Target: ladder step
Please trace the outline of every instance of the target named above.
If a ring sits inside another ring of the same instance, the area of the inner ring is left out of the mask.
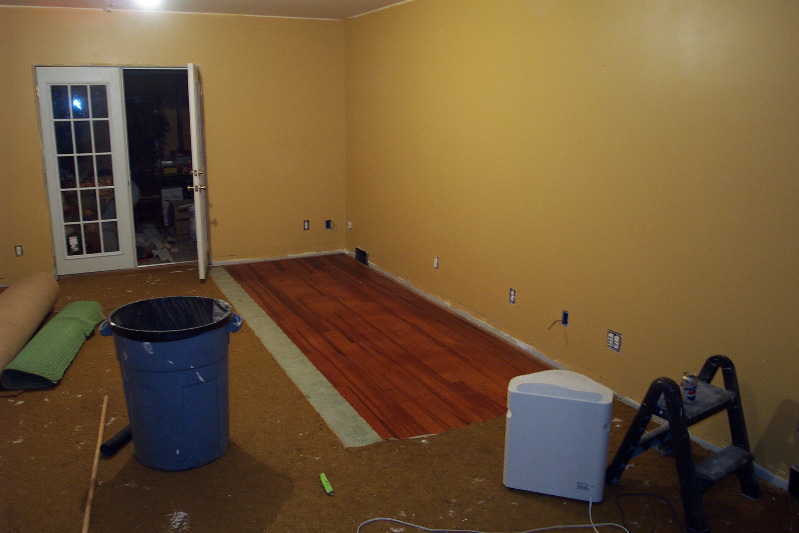
[[[735,399],[735,393],[731,391],[717,387],[699,380],[697,384],[696,399],[692,402],[683,401],[686,418],[689,426],[699,422],[723,410],[732,405]],[[665,399],[662,395],[657,402],[654,414],[668,420],[669,416],[665,403]]]
[[[753,461],[754,459],[753,455],[740,447],[732,445],[717,452],[697,465],[696,470],[697,475],[705,486],[705,490],[728,475],[732,474]]]

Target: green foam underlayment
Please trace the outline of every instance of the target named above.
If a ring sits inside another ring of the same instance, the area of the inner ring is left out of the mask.
[[[77,301],[69,304],[38,331],[19,353],[0,374],[0,384],[3,388],[12,390],[44,388],[57,383],[63,376],[87,337],[92,333],[96,325],[104,319],[101,305],[94,301]]]

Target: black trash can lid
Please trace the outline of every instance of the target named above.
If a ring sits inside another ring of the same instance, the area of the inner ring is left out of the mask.
[[[186,339],[223,326],[230,322],[233,314],[231,305],[224,301],[212,298],[179,296],[148,299],[127,304],[115,310],[109,315],[108,322],[112,330],[116,334],[129,339],[140,341],[160,342]]]

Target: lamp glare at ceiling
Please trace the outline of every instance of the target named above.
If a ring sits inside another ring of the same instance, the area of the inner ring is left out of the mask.
[[[144,9],[153,9],[157,8],[160,4],[160,0],[135,0],[138,6]]]

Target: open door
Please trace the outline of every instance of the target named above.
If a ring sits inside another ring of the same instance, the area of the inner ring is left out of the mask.
[[[194,201],[199,278],[205,281],[210,260],[209,248],[207,180],[205,169],[205,162],[203,124],[202,89],[199,70],[196,65],[188,63],[188,79],[191,145],[193,184],[191,188],[194,193]]]

